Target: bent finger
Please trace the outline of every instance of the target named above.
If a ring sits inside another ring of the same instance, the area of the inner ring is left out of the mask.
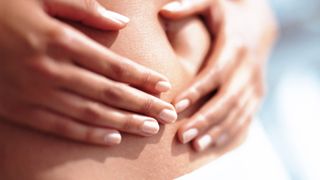
[[[129,18],[115,12],[108,10],[101,5],[98,1],[94,0],[76,0],[78,1],[70,0],[52,0],[48,1],[44,1],[44,5],[46,10],[50,15],[75,21],[79,21],[84,24],[89,26],[103,30],[118,30],[124,27],[129,22]]]
[[[214,98],[210,101],[198,112],[185,124],[180,128],[178,132],[180,136],[179,136],[182,142],[185,143],[189,142],[199,135],[205,133],[208,129],[217,124],[221,122],[221,121],[225,123],[229,123],[230,119],[233,120],[232,116],[236,116],[238,112],[244,107],[249,98],[253,96],[254,92],[253,86],[249,86],[249,87],[242,90],[238,93],[238,99],[226,99],[221,98],[218,102]],[[198,132],[191,135],[190,136],[190,132]],[[222,119],[225,118],[227,119]]]
[[[222,146],[226,144],[231,141],[238,132],[240,132],[249,125],[256,110],[258,106],[259,102],[257,98],[253,98],[247,102],[245,106],[229,116],[227,121],[225,121],[219,125],[214,127],[207,133],[196,139],[193,144],[195,149],[198,151],[202,151],[213,145],[218,146]]]
[[[243,47],[241,41],[229,41],[219,40],[217,45],[219,50],[214,52],[209,58],[209,62],[205,67],[197,76],[192,82],[190,86],[183,91],[175,98],[174,102],[177,112],[181,112],[183,111],[203,97],[214,91],[220,84],[225,79],[230,76],[232,71],[238,64],[243,52]]]

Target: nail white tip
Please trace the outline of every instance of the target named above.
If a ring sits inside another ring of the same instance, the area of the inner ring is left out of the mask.
[[[108,133],[110,134],[106,134],[104,138],[104,141],[108,144],[120,144],[121,140],[121,135],[118,133]]]
[[[165,81],[161,81],[157,83],[155,88],[156,90],[161,92],[165,92],[171,89],[172,87],[170,83]]]
[[[158,133],[158,132],[160,128],[158,123],[156,122],[158,121],[153,120],[155,121],[148,120],[144,122],[142,127],[142,131],[145,133],[153,135]]]
[[[181,7],[181,3],[177,1],[173,1],[175,2],[172,2],[164,6],[163,9],[169,11],[176,11],[180,9]]]
[[[203,151],[204,150],[210,146],[212,142],[212,139],[210,135],[206,135],[202,137],[197,141],[198,149],[199,151]]]
[[[102,16],[105,18],[109,19],[111,18],[117,22],[120,23],[128,24],[127,23],[131,20],[127,17],[122,15],[115,12],[110,11],[105,9],[106,8],[100,7],[102,8],[98,8],[98,11],[101,15]]]
[[[176,103],[175,107],[177,112],[181,112],[188,108],[190,105],[190,100],[186,99],[185,99],[183,100],[182,100],[177,103]]]
[[[185,144],[189,142],[195,138],[198,134],[198,130],[194,128],[193,128],[191,129],[190,129],[184,132],[182,138],[183,144]]]
[[[163,121],[165,121],[167,123],[172,123],[176,121],[177,119],[177,113],[175,111],[167,109],[164,109],[164,111],[163,109],[159,115],[159,118]]]

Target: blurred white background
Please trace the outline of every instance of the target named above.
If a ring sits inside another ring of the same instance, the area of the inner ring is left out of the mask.
[[[320,0],[270,0],[279,22],[281,32],[279,40],[274,50],[270,60],[268,74],[268,94],[261,112],[262,122],[283,162],[292,180],[320,180],[320,80]]]

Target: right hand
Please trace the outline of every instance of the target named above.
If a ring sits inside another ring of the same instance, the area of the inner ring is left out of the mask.
[[[124,27],[129,20],[125,17],[105,9],[94,0],[80,0],[76,1],[70,0],[0,0],[0,116],[14,123],[79,141],[104,145],[112,145],[120,143],[121,139],[120,131],[145,136],[155,135],[159,129],[158,121],[165,123],[170,123],[176,120],[177,116],[172,105],[149,94],[159,94],[170,89],[170,84],[167,78],[128,59],[117,55],[70,26],[55,19],[54,16],[80,22],[86,25],[103,30],[118,30]]]

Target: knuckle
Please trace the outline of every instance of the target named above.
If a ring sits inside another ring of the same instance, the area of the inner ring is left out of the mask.
[[[94,139],[95,135],[95,129],[93,128],[86,128],[84,132],[84,135],[83,140],[86,142],[94,142],[95,138]]]
[[[55,81],[60,80],[61,77],[60,77],[58,72],[53,63],[49,62],[49,60],[39,57],[41,58],[36,58],[31,60],[27,65],[30,70],[34,73],[40,77],[45,77],[43,78],[49,79]]]
[[[98,4],[95,0],[83,0],[83,4],[85,9],[92,13],[96,12]]]
[[[68,121],[63,121],[58,119],[58,120],[55,121],[53,125],[53,132],[59,135],[69,136],[70,132],[70,131],[72,128],[72,126],[70,122]]]
[[[124,79],[128,77],[128,73],[130,66],[129,66],[125,63],[120,60],[121,61],[115,61],[117,62],[110,63],[110,70],[111,76],[115,78],[116,79]]]
[[[60,44],[66,40],[67,39],[69,39],[68,36],[66,29],[63,27],[53,26],[49,28],[47,28],[45,33],[46,37],[50,43],[56,44]]]
[[[123,99],[123,97],[126,93],[125,91],[126,85],[118,83],[117,83],[112,86],[108,86],[104,88],[103,92],[102,92],[104,99],[108,100],[110,102],[118,102]]]
[[[152,112],[152,108],[155,103],[156,103],[154,99],[152,98],[146,98],[144,101],[140,110],[141,112],[147,115],[151,113]]]
[[[141,83],[143,85],[149,84],[152,78],[152,75],[150,71],[147,71],[143,72]]]
[[[122,126],[122,130],[128,132],[132,132],[133,130],[134,119],[133,115],[128,115],[124,118]]]
[[[95,103],[89,103],[83,107],[82,112],[82,116],[81,114],[82,120],[94,123],[98,122],[101,118],[101,116],[97,109],[99,105]]]

